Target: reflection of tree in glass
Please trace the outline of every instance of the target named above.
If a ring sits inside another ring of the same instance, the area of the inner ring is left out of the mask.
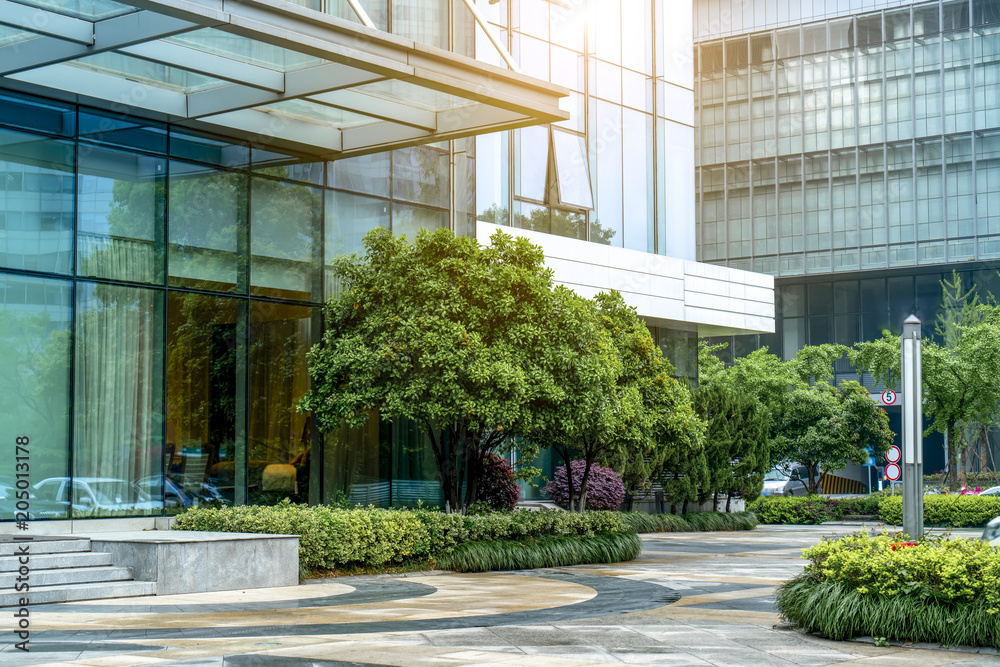
[[[507,208],[494,203],[478,215],[478,219],[489,223],[549,233],[571,238],[584,239],[587,225],[586,215],[582,213],[565,211],[540,207],[535,209],[527,216],[515,212],[512,219]],[[596,218],[589,222],[590,241],[609,246],[617,231],[602,226]]]
[[[10,437],[12,446],[14,435],[28,435],[35,447],[31,447],[31,483],[49,477],[66,475],[68,437],[70,332],[67,323],[54,322],[48,313],[36,313],[6,309],[0,309],[0,383],[0,394],[3,398],[0,410],[0,432]],[[15,461],[11,447],[11,454],[0,463],[0,476],[13,478]]]

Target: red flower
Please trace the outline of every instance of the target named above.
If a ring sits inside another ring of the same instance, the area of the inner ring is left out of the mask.
[[[913,546],[917,546],[918,543],[909,542],[905,543],[893,543],[890,545],[893,551],[904,548]]]

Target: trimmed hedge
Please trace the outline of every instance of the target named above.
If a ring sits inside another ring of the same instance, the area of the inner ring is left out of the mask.
[[[177,516],[173,529],[230,532],[299,534],[300,566],[305,570],[325,570],[348,566],[381,567],[417,560],[435,559],[452,552],[460,543],[548,536],[592,537],[598,533],[632,533],[616,512],[567,513],[558,511],[533,512],[525,510],[464,516],[431,510],[382,509],[378,508],[353,509],[300,505],[284,502],[274,506],[243,506],[212,508],[191,508]]]
[[[880,521],[894,525],[902,524],[902,496],[877,496],[873,495],[851,498],[827,498],[820,496],[792,497],[763,497],[749,504],[747,509],[756,514],[762,524],[818,524],[828,521],[839,520],[847,515],[877,515]],[[924,516],[926,525],[957,527],[980,527],[996,516],[1000,516],[1000,497],[995,496],[955,495],[926,495],[924,499]]]
[[[463,516],[422,509],[340,508],[328,506],[296,505],[286,501],[273,506],[192,507],[178,515],[172,529],[299,535],[300,568],[305,572],[358,568],[388,568],[436,561],[439,567],[469,571],[547,567],[588,562],[607,563],[632,560],[642,548],[637,532],[752,530],[758,523],[753,513],[705,513],[682,515],[589,511],[581,513],[517,510]]]
[[[652,515],[639,512],[621,513],[622,520],[633,530],[638,533],[675,532],[739,531],[752,530],[759,524],[757,518],[752,512],[726,513],[705,512],[684,515],[664,514],[658,514]]]
[[[641,551],[642,542],[636,533],[607,532],[597,534],[591,537],[567,536],[555,536],[515,540],[466,542],[438,560],[438,567],[463,572],[484,572],[494,570],[514,570],[601,563],[618,563],[635,559]]]
[[[981,527],[1000,514],[1000,496],[979,496],[968,494],[966,495],[924,495],[924,521],[925,525],[956,527]],[[879,515],[882,521],[895,525],[902,525],[902,496],[893,496],[881,499]]]
[[[810,561],[802,574],[779,587],[775,604],[783,617],[808,632],[817,632],[832,639],[841,640],[863,635],[901,641],[939,642],[946,645],[1000,646],[1000,550],[979,540],[931,538],[911,546],[890,535],[871,536],[861,533],[834,540],[825,540],[803,552]]]
[[[877,515],[881,498],[874,496],[864,496],[852,498],[828,498],[814,494],[813,496],[793,497],[769,496],[761,497],[747,505],[747,510],[755,513],[762,524],[818,524],[841,519],[844,515]]]

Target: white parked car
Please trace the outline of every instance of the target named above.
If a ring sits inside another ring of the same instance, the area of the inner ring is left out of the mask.
[[[988,489],[981,491],[979,495],[994,496],[1000,496],[1000,486],[995,486]]]
[[[808,473],[804,466],[794,466],[789,473],[776,468],[765,475],[761,496],[802,496],[807,495],[808,491],[807,483]]]
[[[994,546],[1000,546],[1000,516],[991,520],[986,526],[981,539]]]
[[[71,480],[67,477],[57,477],[39,481],[33,488],[38,496],[50,501],[64,504],[72,503],[72,508],[75,513],[100,515],[123,511],[163,510],[163,501],[155,501],[134,483],[119,479],[90,477],[78,477]]]

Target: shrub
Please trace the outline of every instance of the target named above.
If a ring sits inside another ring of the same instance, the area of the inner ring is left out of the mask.
[[[747,510],[756,514],[762,524],[817,524],[838,519],[843,516],[843,512],[839,510],[838,504],[831,499],[818,496],[790,497],[767,496],[759,498],[746,506]]]
[[[706,512],[683,515],[665,514],[656,514],[652,515],[639,512],[630,512],[621,514],[623,520],[634,530],[639,533],[706,531],[720,531],[753,530],[757,525],[757,517],[753,514],[748,512],[734,513],[724,513]]]
[[[514,471],[510,463],[501,457],[493,453],[487,453],[483,460],[483,471],[479,483],[477,495],[477,500],[485,502],[492,510],[512,510],[516,507],[520,494],[520,490],[517,484]]]
[[[912,546],[904,546],[898,537],[885,534],[874,537],[861,533],[834,540],[825,540],[804,552],[809,561],[804,573],[779,587],[776,603],[783,616],[808,632],[819,632],[833,639],[846,639],[863,634],[907,641],[930,641],[948,644],[1000,645],[1000,550],[978,540],[936,538],[924,540]]]
[[[518,540],[467,542],[437,562],[439,567],[464,572],[477,572],[565,566],[587,563],[615,563],[633,560],[641,552],[642,542],[635,533],[610,532],[597,534],[588,538],[564,535]]]
[[[624,499],[625,491],[621,477],[611,469],[603,466],[592,465],[589,475],[586,502],[586,510],[617,510]],[[569,508],[569,491],[565,465],[556,469],[553,479],[543,488],[556,504],[564,508]],[[579,501],[579,489],[585,469],[585,461],[575,460],[570,463],[574,489],[574,503]]]
[[[465,542],[561,536],[591,537],[599,533],[627,533],[632,531],[616,512],[513,511],[464,516],[423,509],[416,510],[368,508],[344,509],[325,506],[295,505],[287,502],[272,507],[244,506],[216,508],[191,508],[178,515],[173,528],[179,530],[289,534],[299,534],[300,566],[306,570],[324,570],[347,566],[381,567],[395,565],[410,561],[440,558]]]
[[[994,518],[1000,515],[1000,497],[994,496],[959,495],[925,495],[924,500],[924,522],[928,525],[956,527],[981,527]],[[882,499],[879,508],[879,518],[889,524],[898,525],[902,524],[902,496],[891,496]]]

